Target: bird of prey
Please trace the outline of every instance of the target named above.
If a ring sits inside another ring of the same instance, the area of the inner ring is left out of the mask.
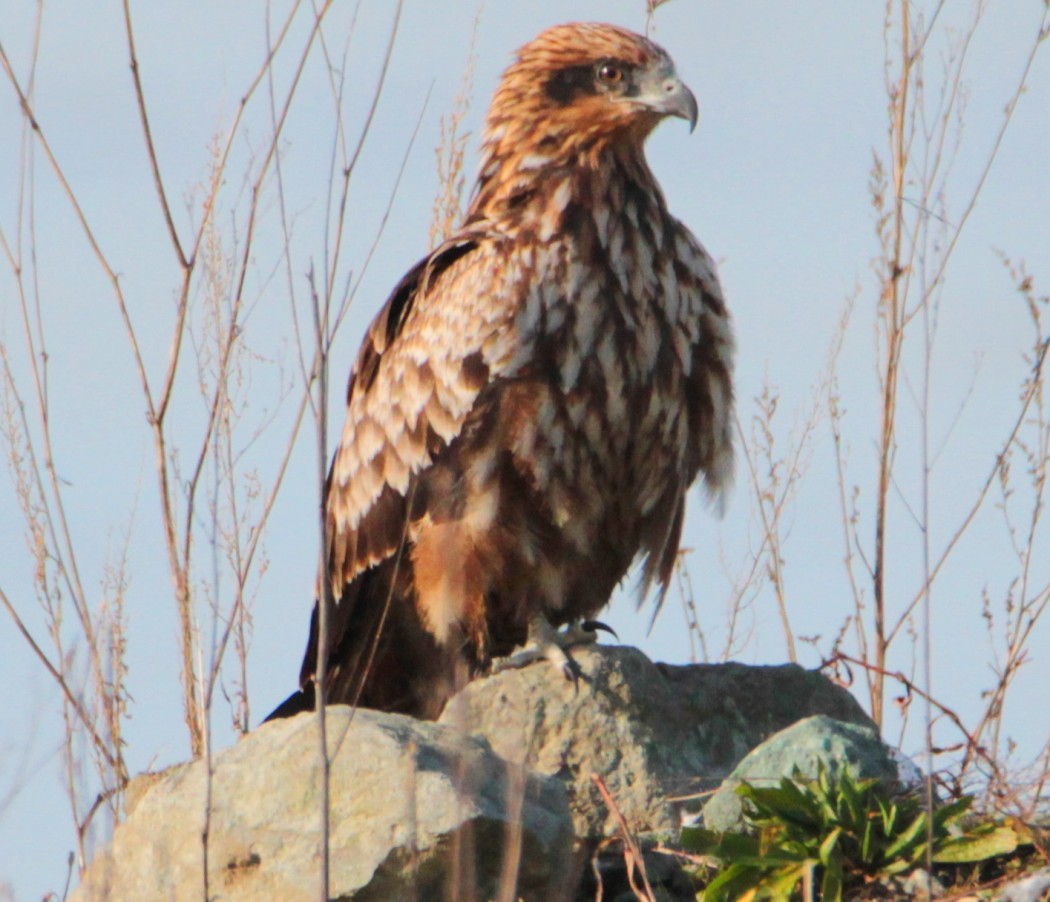
[[[641,561],[642,597],[655,582],[659,606],[678,553],[687,490],[699,476],[713,501],[727,490],[732,470],[732,331],[713,260],[685,226],[671,215],[644,154],[645,139],[665,117],[680,117],[695,128],[698,104],[665,51],[648,39],[615,25],[573,23],[550,28],[520,49],[498,85],[485,123],[479,174],[464,221],[455,233],[407,272],[371,325],[350,375],[345,426],[328,477],[326,490],[328,610],[326,699],[434,719],[460,683],[502,661],[514,666],[542,657],[573,673],[567,646],[594,635],[580,626],[601,611],[636,559]],[[299,689],[269,717],[282,717],[315,707],[319,609],[315,606]]]

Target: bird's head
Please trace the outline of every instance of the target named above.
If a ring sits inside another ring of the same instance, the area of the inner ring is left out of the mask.
[[[492,102],[486,128],[486,144],[565,151],[572,145],[632,144],[639,148],[647,136],[665,116],[681,117],[695,127],[699,110],[694,95],[677,75],[673,61],[663,49],[645,37],[611,24],[573,23],[549,28],[518,51],[516,61],[506,70]]]

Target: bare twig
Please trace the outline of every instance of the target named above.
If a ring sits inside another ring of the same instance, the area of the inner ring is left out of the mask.
[[[620,810],[601,775],[593,773],[589,776],[600,793],[606,806],[617,822],[624,845],[624,854],[626,869],[631,888],[637,898],[643,902],[655,902],[656,898],[648,879],[642,853]],[[640,888],[636,883],[636,879],[640,879],[643,884]]]

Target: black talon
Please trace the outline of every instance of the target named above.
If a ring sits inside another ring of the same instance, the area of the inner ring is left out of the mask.
[[[566,652],[566,660],[562,667],[563,674],[567,680],[572,680],[574,687],[574,693],[578,695],[579,689],[579,681],[582,675],[582,669],[578,663]]]
[[[618,640],[618,634],[610,627],[606,624],[602,622],[594,620],[585,620],[580,623],[581,628],[590,632],[604,631],[610,634]]]

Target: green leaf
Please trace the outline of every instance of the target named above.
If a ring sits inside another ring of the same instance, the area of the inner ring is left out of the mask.
[[[892,834],[896,822],[899,809],[895,802],[876,795],[876,800],[882,823],[882,832],[884,836],[888,836]]]
[[[749,890],[753,890],[763,877],[763,872],[754,868],[748,867],[738,864],[734,864],[719,872],[716,876],[698,896],[698,902],[732,902],[746,898],[746,894]]]
[[[924,841],[926,836],[927,820],[926,811],[920,811],[909,826],[892,842],[883,850],[883,859],[890,860],[904,857],[911,861],[916,845]]]
[[[913,870],[915,862],[911,859],[906,859],[898,858],[879,867],[877,873],[881,875],[892,876]]]
[[[994,857],[1013,853],[1019,844],[1019,836],[1013,828],[1005,825],[989,824],[982,825],[959,837],[951,837],[937,844],[934,851],[933,860],[938,863],[951,863],[956,864],[982,861]]]
[[[809,827],[819,824],[819,810],[813,799],[806,794],[801,787],[787,778],[782,778],[779,786],[755,786],[745,781],[736,790],[738,794],[752,803],[760,815],[771,816],[785,821],[789,821]]]
[[[873,839],[876,823],[874,817],[870,817],[866,821],[862,831],[859,845],[860,859],[862,863],[869,864],[873,862]]]
[[[841,852],[839,848],[839,842],[842,835],[842,829],[837,827],[830,832],[821,843],[819,851],[819,857],[820,861],[825,867],[829,867],[832,860],[841,861]]]
[[[757,887],[757,895],[761,898],[767,898],[776,902],[790,902],[795,889],[802,880],[807,871],[811,873],[816,863],[812,858],[803,862],[797,863],[789,867],[783,867],[771,874]]]
[[[802,842],[789,840],[780,842],[775,846],[764,850],[765,856],[782,863],[790,863],[803,861],[813,857],[809,844]]]
[[[841,902],[843,890],[843,872],[841,859],[837,857],[832,860],[832,866],[825,866],[821,886],[821,902]]]
[[[739,833],[729,832],[722,834],[699,827],[687,827],[682,830],[680,842],[683,848],[696,854],[708,855],[728,864],[742,864],[751,867],[769,868],[781,864],[791,864],[805,859],[808,854],[805,849],[797,849],[791,844],[764,845],[760,838]]]
[[[753,857],[740,857],[734,860],[758,867],[768,867],[780,865],[784,866],[791,865],[807,860],[810,856],[807,850],[793,847],[779,846],[764,850],[760,855]]]
[[[722,859],[731,859],[741,855],[756,856],[760,854],[760,846],[758,838],[735,832],[722,833],[695,826],[682,828],[680,839],[682,846],[688,851],[698,854],[709,855]]]
[[[936,806],[934,810],[934,836],[943,835],[947,825],[958,819],[969,810],[973,802],[973,796],[964,796],[951,802]]]

